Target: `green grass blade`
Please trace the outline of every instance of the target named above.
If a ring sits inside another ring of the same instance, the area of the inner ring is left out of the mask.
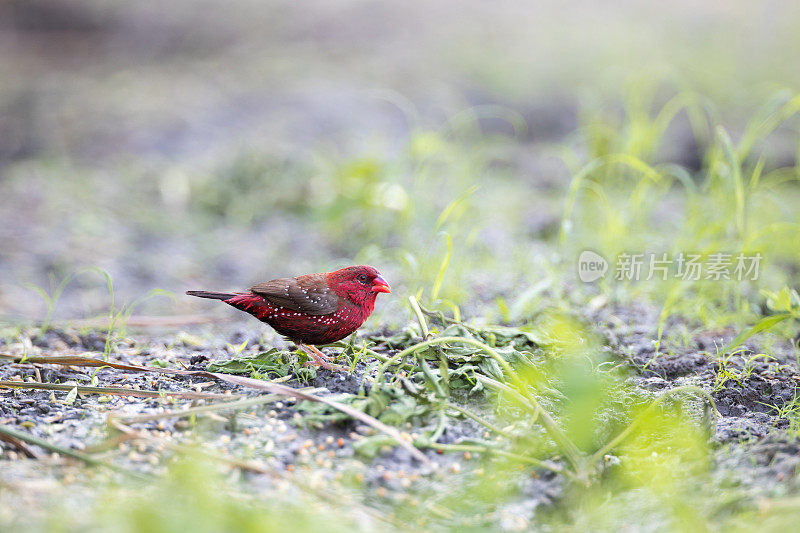
[[[790,313],[784,313],[782,314],[774,315],[763,318],[756,323],[753,327],[741,333],[719,351],[723,353],[731,351],[736,348],[749,338],[757,334],[768,330],[780,323],[794,316]]]

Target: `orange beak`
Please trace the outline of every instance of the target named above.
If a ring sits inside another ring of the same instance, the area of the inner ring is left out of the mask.
[[[372,292],[391,293],[391,289],[389,285],[381,276],[377,276],[377,277],[373,279],[373,284],[371,288]]]

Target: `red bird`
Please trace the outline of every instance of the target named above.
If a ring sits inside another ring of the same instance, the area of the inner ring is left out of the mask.
[[[330,363],[330,359],[312,345],[328,344],[346,337],[358,329],[371,314],[378,293],[391,293],[390,286],[374,267],[363,265],[347,267],[330,273],[309,274],[291,278],[280,278],[255,285],[244,293],[227,293],[203,291],[187,291],[187,295],[221,300],[237,309],[244,311],[269,325],[300,347],[304,348],[319,366],[334,370],[344,369]]]

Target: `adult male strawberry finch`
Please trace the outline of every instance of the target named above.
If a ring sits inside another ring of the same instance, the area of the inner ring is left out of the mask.
[[[346,337],[358,329],[371,314],[378,293],[391,293],[390,286],[374,267],[363,265],[347,267],[333,272],[310,274],[289,278],[281,278],[254,285],[248,292],[230,293],[203,291],[187,291],[187,295],[220,300],[261,320],[305,350],[319,366],[334,370],[344,370],[339,366],[331,364],[330,359],[312,345],[328,344]]]

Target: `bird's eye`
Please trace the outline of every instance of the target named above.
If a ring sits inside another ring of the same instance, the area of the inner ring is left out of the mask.
[[[367,276],[364,274],[362,274],[358,276],[358,280],[363,283],[366,283],[367,281]]]

